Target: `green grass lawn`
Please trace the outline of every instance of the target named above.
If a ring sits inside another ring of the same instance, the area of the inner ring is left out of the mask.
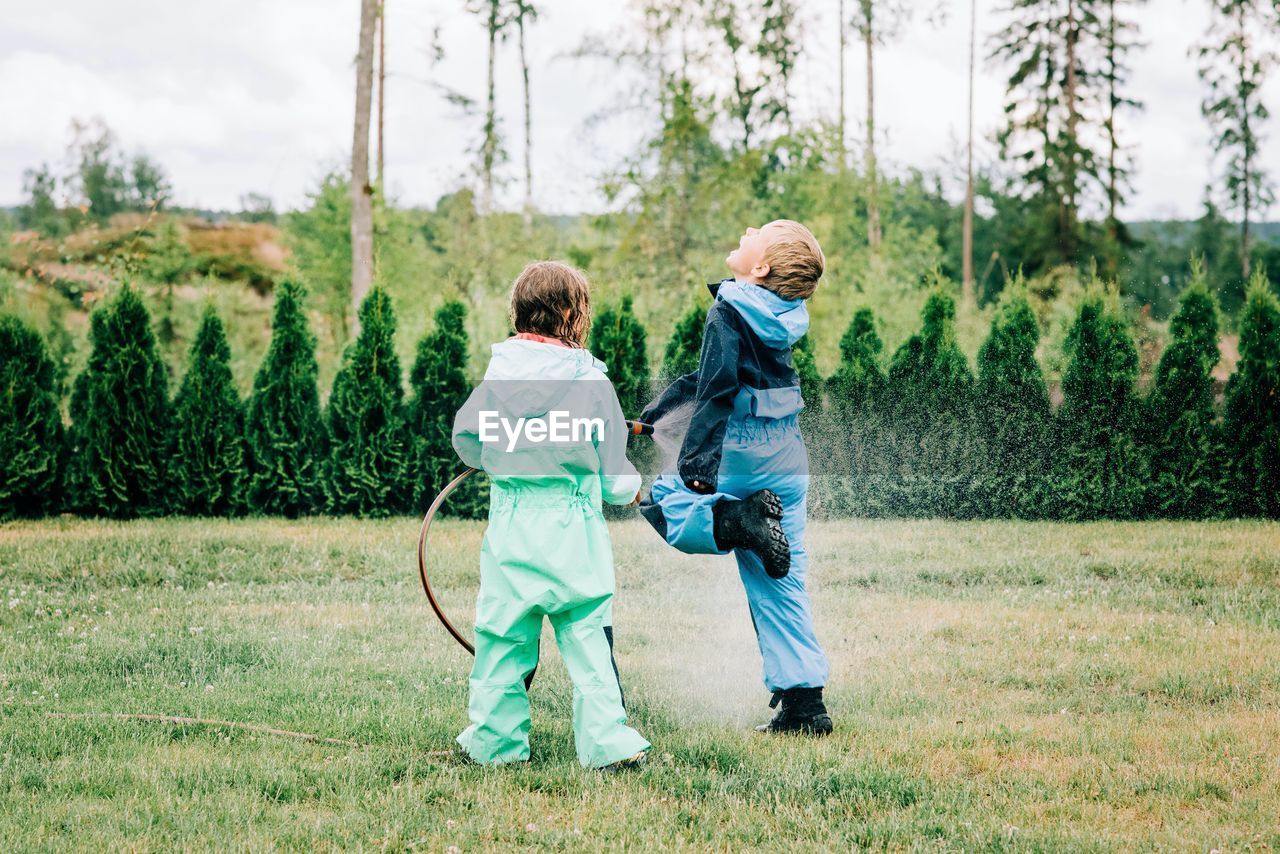
[[[461,765],[447,753],[464,723],[468,658],[433,620],[415,578],[416,520],[320,520],[109,522],[61,520],[0,526],[0,840],[17,849],[389,848],[403,850],[661,847],[752,849],[887,847],[1051,849],[1280,848],[1280,524],[1061,524],[845,521],[812,524],[812,582],[819,631],[834,665],[828,695],[838,733],[825,741],[764,738],[748,731],[769,714],[746,606],[731,560],[680,557],[635,519],[612,524],[618,557],[617,654],[633,720],[655,745],[652,763],[639,773],[607,778],[577,767],[569,727],[570,688],[548,632],[534,697],[533,760],[526,768],[482,769]],[[450,612],[469,628],[481,525],[446,521],[432,566]],[[352,748],[207,726],[49,716],[53,712],[162,714],[248,722],[360,742]]]

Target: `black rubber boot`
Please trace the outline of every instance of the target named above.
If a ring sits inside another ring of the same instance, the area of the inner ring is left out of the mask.
[[[793,688],[775,692],[769,708],[777,707],[781,702],[781,707],[771,722],[756,727],[756,732],[776,734],[792,733],[819,736],[824,736],[832,733],[833,725],[822,699],[823,688]]]
[[[714,523],[714,536],[717,546],[724,550],[740,548],[752,551],[762,560],[766,572],[771,578],[778,579],[787,576],[790,566],[790,548],[788,539],[781,526],[782,506],[780,498],[771,490],[760,490],[742,500],[722,499],[713,507]]]

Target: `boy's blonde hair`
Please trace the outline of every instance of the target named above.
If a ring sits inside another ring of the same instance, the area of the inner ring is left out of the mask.
[[[825,268],[825,257],[819,243],[809,229],[794,220],[778,220],[773,223],[780,233],[766,248],[763,259],[770,269],[760,284],[786,299],[807,299],[813,295]]]
[[[590,307],[589,284],[582,271],[564,263],[552,261],[537,261],[527,265],[514,283],[510,294],[509,317],[512,327],[516,332],[531,333],[558,339],[569,346],[583,348],[590,325]]]

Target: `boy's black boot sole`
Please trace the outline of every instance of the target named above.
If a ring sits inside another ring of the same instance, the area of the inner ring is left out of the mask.
[[[719,500],[714,507],[714,537],[718,546],[725,550],[739,548],[749,550],[761,557],[766,573],[773,579],[785,578],[790,568],[790,544],[781,524],[783,510],[781,500],[773,491],[767,489],[756,492],[742,500]]]
[[[822,688],[793,688],[776,692],[769,706],[774,707],[781,701],[782,707],[771,722],[755,727],[756,732],[771,734],[796,734],[822,737],[830,734],[833,729],[833,724],[822,700]]]

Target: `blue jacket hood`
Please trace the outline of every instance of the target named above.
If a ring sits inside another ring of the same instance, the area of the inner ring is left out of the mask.
[[[758,284],[741,282],[734,279],[727,279],[710,287],[716,298],[732,305],[766,346],[775,349],[785,349],[791,347],[808,331],[809,320],[806,303],[803,299],[787,300]]]

